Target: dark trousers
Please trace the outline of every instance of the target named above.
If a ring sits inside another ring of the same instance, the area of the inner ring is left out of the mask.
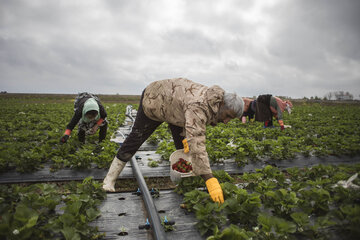
[[[108,125],[107,123],[104,125],[99,127],[100,131],[99,129],[99,142],[103,141],[106,137]]]
[[[256,103],[255,121],[261,121],[265,122],[266,121],[270,121],[272,118],[272,113],[270,109],[270,100],[272,95],[268,94],[266,95],[262,95],[258,96]]]
[[[143,110],[142,100],[143,100],[144,93],[143,91],[141,98],[139,106],[134,124],[132,130],[123,143],[117,153],[117,158],[124,162],[128,162],[131,158],[137,151],[140,147],[150,136],[162,122],[158,121],[154,121],[146,116]],[[182,141],[184,137],[180,135],[184,129],[175,125],[169,124],[170,129],[173,137],[176,149],[182,149],[183,147]]]

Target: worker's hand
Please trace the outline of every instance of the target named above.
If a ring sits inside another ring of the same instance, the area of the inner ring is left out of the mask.
[[[96,132],[98,128],[98,126],[96,123],[93,128],[90,129],[89,133],[90,135],[94,135]]]
[[[69,138],[69,135],[66,135],[66,134],[62,136],[60,140],[60,144],[66,143]]]
[[[247,121],[245,116],[242,116],[241,119],[242,123],[245,124],[246,124]]]
[[[284,125],[283,120],[278,120],[279,123],[282,131],[283,130],[285,129]]]
[[[212,200],[215,202],[223,203],[224,201],[223,192],[220,185],[218,181],[215,177],[211,177],[213,178],[208,179],[205,183]]]

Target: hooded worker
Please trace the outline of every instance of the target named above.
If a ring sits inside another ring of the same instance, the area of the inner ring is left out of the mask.
[[[104,108],[96,96],[87,93],[82,95],[75,100],[74,109],[74,114],[71,120],[67,126],[64,135],[60,138],[60,143],[66,143],[69,138],[72,131],[79,122],[78,131],[78,138],[80,142],[85,143],[85,135],[92,135],[96,133],[99,127],[100,128],[99,135],[99,142],[105,139],[107,130],[107,119],[106,121],[107,114]]]
[[[167,122],[172,133],[176,149],[183,149],[190,154],[193,167],[193,173],[198,176],[201,176],[205,181],[209,193],[213,201],[222,203],[224,200],[223,193],[218,181],[213,175],[210,166],[205,144],[206,134],[206,125],[215,125],[220,122],[227,123],[234,118],[238,118],[242,117],[244,104],[243,100],[234,93],[226,93],[223,89],[218,86],[208,87],[183,78],[177,78],[157,81],[152,83],[146,87],[142,94],[136,118],[131,132],[118,151],[104,180],[103,188],[107,191],[111,192],[115,191],[115,181],[127,162],[129,161],[139,148],[162,122]]]
[[[252,102],[250,106],[251,106],[249,111],[255,109],[255,120],[258,121],[262,121],[264,122],[264,126],[265,128],[274,126],[272,121],[273,117],[275,117],[279,124],[281,128],[281,130],[284,130],[285,126],[283,120],[283,116],[282,114],[286,109],[290,115],[291,111],[291,110],[293,106],[291,102],[288,100],[283,100],[278,97],[273,97],[272,95],[268,94],[266,95],[261,95],[253,102]]]

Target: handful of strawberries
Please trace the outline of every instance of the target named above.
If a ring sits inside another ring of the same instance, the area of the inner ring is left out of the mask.
[[[183,173],[187,173],[191,171],[192,171],[192,167],[191,162],[189,162],[183,159],[184,158],[179,158],[179,160],[172,165],[172,169],[179,172]]]

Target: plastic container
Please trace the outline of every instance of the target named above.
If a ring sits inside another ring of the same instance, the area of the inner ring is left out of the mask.
[[[191,155],[188,153],[184,153],[184,149],[180,149],[175,151],[170,155],[170,177],[171,181],[176,182],[181,180],[181,178],[195,176],[193,172],[191,171],[187,173],[183,173],[176,171],[172,169],[172,165],[178,161],[179,161],[179,158],[182,158],[187,161],[191,163]]]

